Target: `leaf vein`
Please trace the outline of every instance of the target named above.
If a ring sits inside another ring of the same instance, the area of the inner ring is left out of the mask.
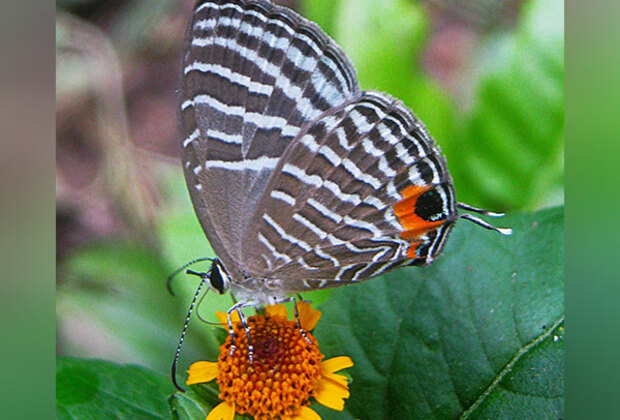
[[[467,419],[486,399],[499,385],[502,380],[509,374],[516,363],[526,354],[532,349],[547,338],[560,327],[564,320],[564,314],[553,324],[554,325],[542,334],[536,337],[524,346],[520,348],[502,370],[501,370],[490,384],[478,398],[460,417],[460,419]]]

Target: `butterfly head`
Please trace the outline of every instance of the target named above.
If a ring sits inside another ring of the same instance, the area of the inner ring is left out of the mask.
[[[187,268],[186,273],[200,277],[203,282],[207,282],[211,289],[220,294],[224,294],[229,290],[231,283],[229,275],[221,262],[218,258],[205,258],[203,259],[195,260],[185,265],[180,269],[185,269],[189,265],[199,261],[211,261],[211,266],[207,272],[197,272]],[[178,269],[175,274],[180,271]]]
[[[220,294],[225,294],[230,287],[230,278],[224,267],[218,258],[214,258],[212,262],[211,267],[207,275],[211,288],[216,291]]]

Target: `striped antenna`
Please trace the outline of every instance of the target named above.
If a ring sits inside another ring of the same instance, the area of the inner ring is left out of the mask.
[[[172,286],[172,281],[174,277],[187,268],[199,262],[208,261],[213,261],[213,258],[205,257],[201,257],[203,258],[199,258],[192,260],[185,264],[181,267],[176,270],[171,274],[168,276],[166,284],[167,289],[172,296],[175,296],[175,294],[171,286]]]
[[[493,217],[500,217],[504,216],[504,213],[498,213],[485,210],[478,208],[462,203],[458,202],[460,203],[457,203],[457,207],[464,210],[469,211],[488,216]]]
[[[508,228],[498,228],[490,224],[475,216],[467,214],[460,214],[459,218],[465,219],[474,223],[486,229],[490,230],[495,231],[503,235],[508,236],[512,234],[512,229]],[[464,210],[492,217],[500,217],[504,216],[504,213],[498,213],[478,208],[462,203],[458,203],[457,207]]]
[[[185,389],[180,386],[176,380],[176,376],[177,368],[181,350],[185,337],[192,312],[202,288],[208,278],[207,273],[198,273],[191,270],[187,270],[187,273],[199,276],[202,279],[198,286],[191,303],[187,314],[179,341],[171,368],[171,375],[172,381],[175,387],[181,392],[185,392]]]
[[[468,220],[486,229],[498,232],[503,235],[508,236],[512,234],[512,229],[508,228],[499,228],[492,225],[475,216],[468,214],[462,214],[458,216],[460,218]]]

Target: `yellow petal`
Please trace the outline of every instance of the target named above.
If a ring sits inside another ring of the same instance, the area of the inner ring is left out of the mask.
[[[235,412],[235,407],[224,401],[215,407],[211,410],[205,420],[234,420]]]
[[[346,356],[339,356],[326,360],[322,362],[322,366],[324,374],[327,373],[332,373],[353,366],[353,363],[350,357]]]
[[[220,311],[216,311],[216,315],[222,327],[227,328],[228,328],[228,324],[227,315],[226,313]],[[240,318],[237,312],[235,310],[231,315],[231,322],[232,322],[234,326],[235,324],[240,322]]]
[[[304,330],[309,331],[313,330],[319,320],[321,316],[321,312],[311,307],[311,303],[303,301],[299,301],[297,304],[297,308],[301,325]]]
[[[340,411],[344,410],[344,399],[349,397],[350,394],[348,388],[327,378],[323,378],[319,383],[316,391],[314,397],[319,403],[329,408]]]
[[[310,408],[306,406],[302,406],[296,416],[292,417],[291,420],[321,420],[321,418],[317,412]]]
[[[348,388],[348,380],[345,376],[337,374],[331,373],[324,373],[322,378],[326,378],[333,381],[342,386]]]
[[[288,312],[285,306],[281,304],[277,304],[273,305],[270,305],[266,307],[266,314],[272,317],[281,317],[285,319],[289,318],[288,317]]]
[[[186,382],[187,385],[192,385],[192,384],[208,382],[214,379],[218,376],[218,366],[216,362],[200,361],[192,364],[188,371],[188,378]]]

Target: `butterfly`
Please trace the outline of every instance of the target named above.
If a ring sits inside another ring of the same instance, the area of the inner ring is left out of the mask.
[[[511,230],[497,228],[468,213],[459,214],[458,209],[489,215],[498,215],[457,202],[447,162],[422,122],[400,101],[382,92],[361,90],[354,67],[341,48],[315,24],[291,10],[263,0],[198,1],[191,16],[185,36],[178,108],[179,133],[184,174],[196,215],[217,257],[208,273],[199,273],[218,293],[232,292],[237,301],[229,313],[242,307],[280,302],[292,294],[361,282],[402,266],[428,266],[439,256],[456,221],[462,218],[507,235]]]

